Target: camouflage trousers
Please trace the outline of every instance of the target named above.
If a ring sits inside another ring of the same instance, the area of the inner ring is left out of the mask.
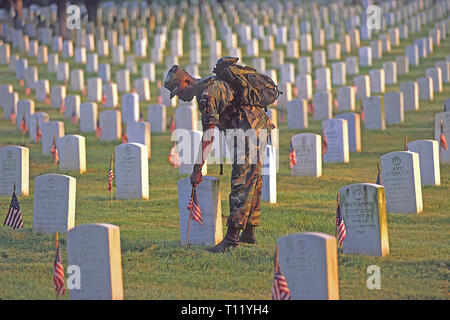
[[[260,223],[260,207],[262,188],[262,177],[261,173],[263,165],[264,156],[267,143],[267,136],[263,135],[261,138],[251,139],[241,136],[231,139],[227,136],[227,143],[229,150],[233,150],[233,161],[231,177],[231,191],[229,196],[230,214],[227,220],[227,226],[233,226],[234,228],[243,229],[248,224],[257,227]],[[245,152],[238,153],[238,147],[245,143]]]

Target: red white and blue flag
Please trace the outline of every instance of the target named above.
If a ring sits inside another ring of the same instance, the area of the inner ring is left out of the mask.
[[[440,148],[442,148],[448,151],[448,146],[445,134],[443,128],[443,122],[441,119],[440,139]]]
[[[111,155],[110,164],[109,172],[108,185],[108,191],[111,191],[112,189],[112,184],[114,179],[113,166],[113,159]]]
[[[14,191],[12,197],[9,210],[5,219],[4,224],[6,226],[13,227],[11,228],[15,229],[23,228],[23,223],[21,211],[20,206],[15,192],[15,188],[14,186]]]
[[[275,256],[275,260],[274,277],[272,291],[272,300],[290,300],[291,298],[291,294],[285,277],[283,274],[278,262],[278,246],[276,247]]]
[[[342,244],[346,236],[346,230],[342,214],[342,212],[339,200],[339,195],[338,193],[337,199],[337,203],[336,220],[337,234],[339,246],[342,246]]]
[[[292,139],[291,138],[290,144],[290,148],[289,157],[290,167],[291,169],[296,165],[297,161],[296,153],[294,148],[293,147]]]
[[[201,225],[202,225],[202,216],[199,203],[196,187],[193,187],[192,194],[187,208],[189,211],[190,217]]]
[[[65,295],[65,286],[64,269],[62,263],[61,253],[60,250],[59,244],[57,241],[57,246],[56,255],[54,263],[53,276],[53,282],[55,290],[56,291],[58,295]]]

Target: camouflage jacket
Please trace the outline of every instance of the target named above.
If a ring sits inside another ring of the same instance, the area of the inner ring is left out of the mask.
[[[202,115],[202,125],[214,124],[218,126],[220,130],[239,128],[246,129],[249,127],[258,130],[263,128],[269,130],[274,129],[274,125],[262,108],[248,105],[242,106],[237,106],[233,103],[235,96],[234,91],[228,83],[219,79],[213,75],[200,80],[197,87],[197,99],[199,108]]]

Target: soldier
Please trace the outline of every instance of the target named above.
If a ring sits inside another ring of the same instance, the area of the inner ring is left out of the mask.
[[[225,238],[219,244],[208,250],[212,252],[223,252],[230,248],[239,246],[241,242],[252,244],[256,244],[255,229],[260,223],[260,208],[262,181],[261,173],[262,163],[268,136],[274,125],[261,107],[250,105],[242,105],[237,102],[239,98],[229,83],[219,79],[215,76],[211,76],[201,79],[194,78],[175,64],[169,71],[164,82],[164,87],[170,90],[170,98],[177,96],[184,101],[191,101],[196,95],[201,115],[203,130],[202,147],[190,178],[192,186],[197,186],[202,180],[201,169],[210,151],[214,137],[212,132],[216,126],[222,131],[232,129],[243,129],[239,132],[247,132],[252,129],[257,139],[253,139],[246,135],[239,134],[228,140],[229,149],[234,151],[231,179],[231,192],[229,196],[230,214],[227,220],[228,229]],[[245,152],[239,152],[238,148],[243,142],[246,147]]]

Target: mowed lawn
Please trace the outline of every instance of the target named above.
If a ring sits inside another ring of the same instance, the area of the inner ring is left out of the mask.
[[[41,145],[30,142],[27,133],[24,145],[30,149],[30,195],[19,199],[24,219],[24,229],[13,233],[9,228],[0,225],[0,299],[55,299],[52,278],[53,262],[55,255],[55,234],[46,235],[32,233],[34,178],[42,174],[53,173],[67,174],[77,178],[75,225],[90,223],[110,223],[120,227],[124,294],[125,299],[270,299],[273,276],[273,259],[277,238],[293,233],[318,232],[334,235],[335,225],[336,195],[340,187],[355,183],[376,182],[377,163],[381,154],[403,150],[405,136],[411,141],[419,139],[434,139],[434,116],[443,110],[445,98],[450,97],[450,86],[444,84],[444,92],[436,94],[433,102],[420,102],[420,111],[405,112],[405,124],[387,126],[385,131],[362,131],[362,153],[351,153],[349,164],[324,164],[322,178],[291,177],[288,159],[289,141],[292,135],[302,132],[320,133],[321,121],[315,121],[309,116],[309,128],[305,130],[288,130],[285,123],[280,123],[280,167],[277,178],[277,204],[262,203],[261,225],[257,230],[258,246],[245,245],[224,254],[213,254],[206,251],[207,246],[192,246],[186,250],[179,238],[179,215],[177,197],[177,181],[183,178],[170,165],[167,158],[171,145],[170,134],[152,134],[152,157],[149,162],[150,200],[115,200],[111,207],[107,190],[109,159],[118,142],[100,142],[93,133],[86,134],[87,172],[83,175],[60,171],[51,158],[42,156]],[[422,187],[424,211],[418,215],[387,213],[390,253],[386,258],[338,254],[340,299],[449,299],[447,288],[449,277],[450,245],[450,165],[441,165],[441,187]],[[420,67],[410,67],[409,75],[399,76],[397,85],[387,87],[387,91],[399,90],[400,82],[411,81],[425,75],[425,70],[450,53],[450,40],[446,39],[427,59],[421,59]],[[228,200],[231,166],[226,164],[223,176],[219,176],[219,165],[210,165],[207,173],[220,179],[224,233],[229,209]],[[22,134],[0,113],[0,147],[7,145],[22,145]],[[375,60],[373,68],[381,68],[382,62],[395,60],[415,38],[426,36],[431,25],[418,34],[412,35],[380,60]],[[25,97],[25,90],[6,66],[0,66],[0,84],[12,84],[22,99],[34,99],[34,93]],[[64,121],[66,134],[79,134],[78,128],[74,126],[56,110],[37,102],[36,111],[47,112],[52,120]],[[368,290],[366,268],[377,264],[381,269],[381,290]],[[203,39],[203,63],[200,67],[201,76],[209,75],[209,48]],[[56,74],[48,74],[46,65],[39,63],[39,79],[50,79],[51,86],[56,84]],[[157,85],[151,84],[152,99],[150,103],[140,103],[141,111],[146,119],[148,105],[156,103]],[[189,34],[185,28],[184,56],[180,61],[181,66],[189,63]],[[9,207],[10,197],[0,197],[0,218],[2,222]],[[66,235],[60,234],[63,262],[67,269]],[[267,68],[271,68],[271,52],[261,52],[266,59]],[[113,82],[116,71],[125,67],[111,65]],[[157,73],[160,79],[166,67],[158,64]],[[137,59],[138,70],[148,59]],[[71,62],[71,70],[85,67],[66,60]],[[36,65],[36,59],[28,57],[28,65]],[[99,63],[111,62],[111,58],[99,58]],[[368,74],[369,68],[360,68],[360,74]],[[85,81],[96,74],[85,72]],[[348,75],[347,84],[353,84],[353,77]],[[251,64],[251,58],[244,58],[244,63]],[[284,59],[297,65],[296,59]],[[10,54],[20,53],[15,47]],[[357,57],[357,49],[350,54]],[[131,82],[138,77],[132,74]],[[357,112],[362,107],[358,101]],[[169,108],[169,118],[174,111]],[[82,95],[82,103],[88,98]]]

